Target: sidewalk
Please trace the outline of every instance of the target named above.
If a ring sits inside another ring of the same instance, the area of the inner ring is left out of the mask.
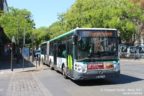
[[[48,89],[46,89],[44,85],[39,81],[36,75],[36,72],[41,72],[42,69],[43,71],[43,66],[44,65],[40,64],[40,67],[38,63],[36,68],[36,61],[32,62],[25,61],[25,66],[23,69],[22,62],[18,63],[19,64],[14,63],[13,65],[14,69],[15,70],[11,71],[9,62],[1,62],[0,66],[1,65],[4,65],[0,67],[0,77],[3,78],[5,77],[3,76],[8,76],[10,77],[5,80],[10,81],[6,83],[2,86],[9,86],[5,89],[2,90],[6,90],[6,92],[2,94],[5,94],[4,96],[52,96]],[[0,81],[3,82],[3,80]],[[0,93],[1,95],[2,93]]]
[[[33,61],[27,61],[25,60],[23,64],[23,61],[19,62],[20,63],[13,62],[13,65],[12,63],[13,68],[11,68],[11,66],[10,62],[0,62],[0,75],[3,74],[8,74],[21,72],[30,71],[34,71],[38,70],[36,71],[41,70],[43,69],[43,65],[42,64],[38,65],[40,64],[36,64],[36,61],[32,62]]]
[[[48,91],[44,86],[36,77],[33,72],[19,72],[21,73],[16,73],[12,74],[10,82],[8,88],[6,96],[52,96],[50,92],[49,93],[49,89]]]

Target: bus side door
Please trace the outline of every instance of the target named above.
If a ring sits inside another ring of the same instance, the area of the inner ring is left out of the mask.
[[[71,77],[72,76],[73,70],[73,45],[71,41],[68,41],[66,45],[67,55],[67,65],[68,73]]]
[[[56,42],[54,45],[54,55],[53,53],[54,57],[54,65],[58,64],[57,63],[57,54],[58,48]]]

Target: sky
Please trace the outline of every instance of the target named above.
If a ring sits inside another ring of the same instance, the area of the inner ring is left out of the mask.
[[[48,27],[49,26],[56,21],[57,21],[58,15],[58,14],[65,13],[71,6],[75,1],[76,0],[7,0],[8,6],[11,7],[22,9],[26,9],[32,13],[32,17],[34,20],[36,24],[36,28],[42,27],[44,26]]]

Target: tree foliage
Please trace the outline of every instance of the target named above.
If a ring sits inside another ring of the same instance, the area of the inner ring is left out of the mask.
[[[144,5],[143,0],[76,0],[74,4],[65,13],[61,13],[58,17],[58,21],[55,22],[50,26],[48,28],[44,27],[32,30],[35,24],[31,17],[31,13],[28,11],[24,9],[20,10],[21,9],[10,8],[10,11],[0,17],[0,25],[4,28],[5,32],[10,39],[13,36],[17,37],[17,41],[22,41],[24,31],[26,31],[26,37],[27,41],[34,40],[37,45],[43,41],[46,41],[51,38],[53,38],[61,34],[70,30],[78,27],[93,28],[115,28],[119,30],[120,32],[121,39],[126,42],[132,43],[135,39],[131,38],[137,35],[139,35],[140,32],[142,27],[140,26],[144,25]],[[27,16],[29,18],[24,18]]]
[[[62,13],[58,18],[60,19],[49,27],[50,30],[48,30],[54,34],[50,37],[52,37],[56,36],[60,34],[68,31],[77,27],[85,27],[89,28],[93,27],[97,28],[101,27],[110,28],[115,28],[119,30],[120,31],[120,35],[123,41],[129,42],[133,42],[132,37],[136,34],[137,30],[138,29],[140,24],[144,22],[144,16],[143,18],[144,13],[144,10],[139,5],[134,3],[129,0],[76,0],[76,1],[66,13]]]
[[[38,46],[41,42],[49,40],[50,36],[48,32],[48,28],[46,27],[41,27],[37,29],[34,29],[32,35],[31,36],[33,37],[31,37],[33,41],[34,44]]]
[[[25,9],[18,9],[11,7],[10,9],[9,7],[9,12],[5,13],[2,14],[0,18],[0,26],[2,26],[4,30],[5,33],[10,40],[12,40],[10,39],[14,36],[16,40],[16,43],[21,45],[22,43],[22,41],[25,33],[26,39],[26,43],[30,43],[29,42],[31,38],[30,38],[32,31],[32,30],[35,25],[35,24],[32,18],[31,14],[32,13]]]

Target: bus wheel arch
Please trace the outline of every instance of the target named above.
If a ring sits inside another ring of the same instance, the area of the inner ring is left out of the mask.
[[[51,59],[49,59],[48,63],[49,67],[51,63]]]
[[[50,67],[51,61],[51,59],[50,59],[46,61],[45,62],[48,67]]]
[[[66,68],[64,63],[63,62],[62,67],[61,71],[62,69],[62,74],[65,79],[68,79],[68,77],[66,73]]]
[[[44,59],[42,56],[41,59],[42,64],[45,64]]]
[[[49,65],[51,70],[54,70],[53,63],[52,64],[51,60],[50,58]]]

